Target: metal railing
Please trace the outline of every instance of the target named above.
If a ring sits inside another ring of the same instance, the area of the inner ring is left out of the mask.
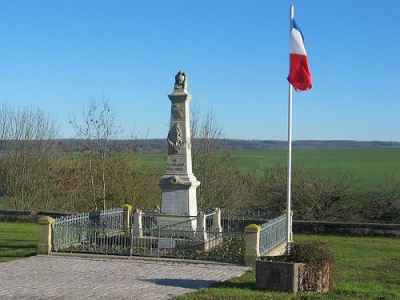
[[[226,209],[222,209],[221,212],[221,223],[224,233],[229,236],[240,236],[244,234],[244,230],[246,226],[254,223],[257,224],[261,224],[270,220],[276,217],[278,215],[268,212],[260,211],[240,210]]]
[[[197,245],[195,244],[196,239],[195,232],[192,227],[187,226],[188,222],[196,220],[196,217],[181,217],[182,221],[177,221],[168,225],[161,224],[157,214],[149,213],[143,213],[142,218],[143,223],[141,227],[137,227],[134,223],[130,231],[132,242],[132,246],[130,250],[130,255],[134,255],[158,257],[173,257],[186,258],[189,251],[193,251],[192,247]],[[179,217],[175,217],[175,219],[179,219]]]
[[[143,212],[137,209],[132,216],[132,236],[133,240],[132,255],[141,255],[163,257],[191,258],[194,251],[207,251],[218,245],[222,240],[222,229],[220,226],[220,215],[215,211],[208,213],[199,212],[197,216],[168,216],[155,212]],[[140,219],[140,224],[137,223]]]
[[[118,208],[96,213],[85,213],[57,218],[54,223],[52,231],[52,251],[61,252],[77,252],[137,256],[165,257],[197,259],[198,255],[203,252],[207,252],[224,243],[242,243],[244,238],[244,226],[253,221],[250,217],[255,216],[259,219],[268,220],[270,214],[252,213],[244,213],[236,214],[231,211],[228,217],[218,209],[208,213],[199,212],[197,216],[168,216],[152,211],[144,212],[140,210],[128,211]],[[264,253],[284,241],[286,230],[286,217],[284,215],[274,219],[271,219],[260,226],[260,253]]]
[[[273,249],[273,248],[277,246],[281,243],[286,240],[287,236],[287,216],[288,215],[284,214],[280,216],[270,220],[268,222],[264,223],[260,226],[260,234],[259,249],[259,253],[262,254]]]
[[[59,251],[68,248],[71,250],[76,246],[90,243],[91,241],[98,240],[100,236],[108,235],[123,231],[123,209],[119,208],[98,212],[84,213],[56,218],[53,226],[52,239],[52,251]]]
[[[160,257],[168,257],[191,258],[193,251],[206,251],[218,245],[222,240],[222,231],[215,219],[216,212],[206,214],[200,213],[196,216],[167,216],[157,213],[138,210],[131,214],[127,223],[127,213],[122,209],[116,209],[98,213],[86,213],[57,218],[53,226],[52,241],[52,251],[61,252],[77,252],[122,255],[134,255]]]

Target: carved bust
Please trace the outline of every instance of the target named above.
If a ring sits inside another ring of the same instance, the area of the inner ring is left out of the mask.
[[[186,90],[187,84],[187,80],[186,75],[183,71],[179,71],[177,75],[175,77],[175,82],[174,89],[181,89]]]

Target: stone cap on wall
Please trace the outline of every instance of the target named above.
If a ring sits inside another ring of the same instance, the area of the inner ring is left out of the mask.
[[[36,223],[41,218],[47,216],[54,218],[63,217],[61,216],[71,215],[71,213],[48,212],[46,212],[39,211],[39,212],[32,211],[10,210],[0,210],[0,222],[27,222]]]

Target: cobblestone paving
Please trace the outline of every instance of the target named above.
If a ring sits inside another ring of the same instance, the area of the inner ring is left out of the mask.
[[[170,299],[175,296],[183,294],[243,274],[248,268],[240,266],[225,264],[197,263],[178,261],[123,259],[115,259],[104,257],[92,257],[52,256],[36,256],[14,261],[0,263],[0,299],[94,299]]]

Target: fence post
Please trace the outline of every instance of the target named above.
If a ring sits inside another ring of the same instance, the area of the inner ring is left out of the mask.
[[[259,249],[260,233],[260,226],[255,224],[251,224],[245,227],[245,228],[246,250],[244,259],[245,261],[245,265],[248,266],[255,267],[256,261],[260,255]]]
[[[206,216],[204,212],[198,212],[197,219],[196,239],[197,240],[206,240]]]
[[[293,212],[294,211],[290,210],[290,226],[289,231],[287,228],[287,232],[290,234],[289,239],[290,242],[293,242]],[[286,209],[281,213],[286,214],[288,213]]]
[[[133,215],[133,222],[132,226],[133,228],[133,235],[137,237],[141,237],[143,236],[142,221],[142,210],[138,209],[136,209]]]
[[[123,208],[123,228],[127,231],[125,232],[129,233],[131,225],[130,222],[131,222],[130,219],[132,208],[132,206],[127,204],[123,204],[121,207]]]
[[[215,233],[222,233],[221,218],[221,210],[220,208],[216,208],[214,209],[215,213],[212,217],[212,227]]]
[[[52,243],[52,227],[54,223],[55,219],[47,216],[43,217],[38,220],[39,226],[39,236],[37,252],[38,255],[48,255],[51,253]]]
[[[293,224],[292,226],[293,222],[293,212],[291,209],[290,214],[290,222],[291,226],[290,231],[290,241],[293,242]]]

